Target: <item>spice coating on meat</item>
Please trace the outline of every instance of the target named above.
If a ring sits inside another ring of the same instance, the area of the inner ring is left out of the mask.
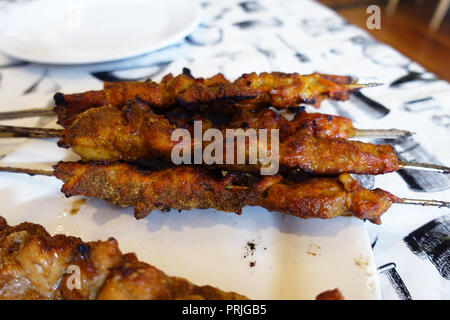
[[[283,109],[289,107],[298,105],[300,103],[308,103],[319,107],[322,100],[328,98],[338,100],[344,100],[349,99],[347,95],[350,90],[342,83],[343,78],[334,78],[332,76],[315,73],[308,75],[301,75],[297,73],[286,73],[276,72],[268,73],[264,72],[260,74],[253,73],[244,74],[234,82],[240,87],[247,86],[257,91],[259,95],[253,100],[259,103],[267,104],[279,109]],[[339,79],[338,82],[332,82],[333,79]]]
[[[54,97],[56,106],[54,110],[58,117],[58,123],[65,127],[72,123],[74,117],[88,109],[107,105],[120,107],[133,100],[139,99],[157,110],[164,111],[180,105],[190,109],[224,112],[234,112],[240,109],[254,109],[261,104],[272,105],[278,108],[284,108],[297,105],[301,103],[311,103],[318,107],[323,99],[328,98],[339,100],[348,100],[348,94],[352,89],[346,86],[350,81],[348,77],[324,75],[320,74],[302,75],[295,73],[290,74],[275,72],[272,73],[245,74],[233,82],[226,79],[221,73],[209,78],[195,78],[186,74],[182,74],[175,77],[170,74],[166,75],[159,84],[150,80],[143,82],[134,81],[114,82],[105,82],[103,90],[89,91],[83,93],[67,94],[57,93]]]
[[[257,92],[247,87],[241,89],[220,74],[207,79],[201,78],[193,78],[187,75],[183,74],[173,77],[170,73],[162,79],[161,83],[157,83],[150,80],[143,82],[134,81],[114,82],[105,82],[103,90],[85,92],[65,95],[61,94],[55,95],[55,102],[57,106],[54,109],[58,116],[58,123],[64,126],[70,125],[77,114],[81,113],[88,109],[103,106],[111,106],[120,107],[125,105],[129,101],[138,99],[157,110],[168,110],[178,103],[191,105],[195,103],[212,105],[222,102],[234,102],[255,97]],[[183,100],[188,98],[189,102]]]
[[[303,111],[298,113],[293,120],[289,121],[284,116],[269,109],[263,109],[257,112],[243,112],[236,115],[233,120],[224,125],[231,128],[253,128],[280,129],[280,140],[299,132],[312,134],[314,136],[322,138],[348,138],[353,136],[355,129],[350,119],[338,116],[315,113],[308,113]]]
[[[142,218],[155,209],[166,211],[172,208],[179,210],[214,208],[223,211],[240,213],[244,205],[245,194],[234,190],[228,190],[227,186],[231,184],[236,177],[236,173],[222,178],[208,172],[200,167],[180,166],[158,171],[144,171],[126,163],[92,163],[60,162],[55,167],[55,173],[57,177],[65,182],[62,191],[68,197],[76,194],[99,198],[122,207],[134,206],[136,218]]]
[[[8,226],[5,219],[0,216],[0,299],[159,299],[210,299],[233,300],[247,299],[246,297],[233,292],[225,292],[210,286],[197,286],[182,278],[168,276],[163,272],[148,264],[139,261],[134,253],[122,254],[115,239],[111,238],[105,241],[84,242],[79,238],[60,235],[50,236],[42,226],[30,223],[23,223],[16,226]],[[71,287],[71,272],[68,266],[76,266],[80,269],[81,289]]]
[[[170,156],[171,151],[176,142],[171,142],[171,135],[174,128],[166,118],[155,113],[140,101],[136,101],[130,106],[126,107],[122,110],[108,106],[90,109],[79,115],[70,127],[66,129],[63,137],[57,144],[63,147],[70,147],[85,160],[133,160],[158,156]]]
[[[167,160],[171,158],[173,148],[179,141],[171,141],[172,132],[177,128],[164,117],[155,114],[151,109],[147,109],[142,102],[136,101],[122,110],[109,106],[87,110],[78,116],[71,126],[65,129],[63,137],[59,142],[59,146],[70,147],[86,161],[108,161],[117,160],[132,161],[154,157],[161,157]],[[314,135],[314,128],[301,130],[282,139],[279,146],[280,162],[282,169],[297,169],[320,174],[336,174],[345,172],[363,174],[377,174],[395,171],[399,168],[398,161],[393,148],[387,145],[378,145],[342,139],[329,139]],[[260,163],[235,166],[219,165],[223,169],[256,172],[260,170]],[[245,151],[249,151],[248,142]],[[204,142],[205,148],[210,142]],[[266,150],[270,150],[269,143]]]
[[[385,191],[377,189],[373,191],[365,189],[348,175],[340,175],[338,179],[332,178],[314,178],[298,183],[283,180],[281,176],[267,176],[249,186],[242,185],[245,180],[240,174],[232,173],[223,177],[217,172],[198,167],[186,166],[178,166],[162,170],[144,171],[126,163],[95,163],[61,162],[54,166],[56,177],[64,182],[62,192],[67,196],[80,195],[99,198],[122,207],[134,206],[136,218],[142,218],[154,210],[164,210],[175,209],[180,210],[214,208],[221,211],[240,213],[244,205],[260,206],[269,210],[304,218],[315,218],[328,219],[343,215],[352,215],[362,219],[368,219],[376,223],[380,222],[379,218],[393,203],[399,201],[396,197]]]
[[[360,174],[379,174],[393,172],[399,169],[398,159],[393,148],[389,145],[377,145],[355,141],[350,141],[343,139],[338,139],[318,138],[308,134],[301,133],[290,136],[280,143],[280,165],[287,168],[300,169],[307,172],[323,174],[355,173]]]
[[[353,136],[355,131],[352,122],[349,118],[339,116],[316,113],[299,112],[296,116],[288,125],[290,130],[284,134],[290,135],[297,131],[306,131],[319,138],[348,138]]]
[[[51,236],[42,226],[27,222],[14,226],[9,226],[4,218],[0,217],[0,300],[82,299],[99,300],[248,300],[245,296],[232,292],[226,292],[211,286],[198,286],[182,278],[169,276],[160,270],[146,263],[139,261],[134,253],[122,254],[115,239],[111,238],[105,241],[84,242],[79,238],[62,235]],[[340,291],[336,289],[318,295],[315,299],[342,299]],[[80,272],[80,288],[74,288],[71,278],[73,267],[78,267]]]

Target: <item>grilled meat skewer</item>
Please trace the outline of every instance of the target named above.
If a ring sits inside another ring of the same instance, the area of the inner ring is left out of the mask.
[[[159,84],[150,80],[143,82],[105,82],[103,90],[91,91],[73,94],[65,94],[57,93],[54,97],[56,107],[52,109],[47,108],[0,113],[0,119],[10,119],[19,117],[47,115],[53,110],[58,115],[58,123],[65,127],[71,123],[76,115],[81,113],[88,109],[107,105],[121,107],[131,100],[140,99],[159,112],[167,110],[180,105],[188,109],[214,111],[224,113],[234,113],[242,109],[253,110],[262,105],[272,105],[280,109],[298,105],[302,103],[310,103],[318,107],[323,99],[347,100],[349,92],[370,86],[372,84],[354,84],[351,77],[326,75],[322,74],[300,75],[296,73],[289,74],[274,72],[273,73],[245,74],[232,83],[220,74],[206,79],[193,77],[186,73],[174,77],[170,74],[165,76]]]
[[[267,108],[262,108],[258,110],[236,112],[232,117],[208,113],[191,112],[180,107],[178,107],[164,113],[169,122],[178,128],[185,128],[193,132],[194,121],[202,121],[202,125],[204,130],[217,126],[223,129],[232,128],[274,129],[279,129],[281,139],[300,131],[310,133],[317,137],[328,138],[345,138],[362,137],[393,138],[409,136],[413,133],[407,130],[389,129],[358,129],[354,127],[351,119],[340,116],[317,113],[309,113],[303,110],[296,111],[293,119],[289,120],[283,114]]]
[[[446,167],[426,164],[399,162],[393,148],[388,145],[376,145],[342,139],[326,139],[327,136],[345,136],[355,132],[348,119],[339,117],[331,118],[325,115],[301,114],[294,120],[289,123],[279,119],[280,115],[276,114],[274,119],[273,111],[267,110],[255,121],[249,121],[249,126],[264,126],[280,128],[281,138],[279,155],[281,169],[287,171],[297,170],[321,174],[355,173],[364,174],[377,174],[391,172],[404,168],[449,173],[450,169]],[[134,161],[154,157],[171,159],[172,150],[179,141],[172,141],[171,137],[176,127],[165,116],[156,114],[141,101],[136,101],[120,110],[109,106],[90,109],[79,115],[72,125],[64,130],[0,126],[3,136],[62,136],[59,145],[63,147],[70,147],[85,160],[91,161],[114,160]],[[261,169],[261,163],[242,165],[215,164],[223,169],[256,173]],[[248,158],[248,141],[244,150],[235,150],[235,157],[240,152]]]
[[[84,242],[79,238],[60,235],[50,236],[41,225],[25,223],[12,227],[7,225],[6,220],[0,217],[0,299],[109,299],[145,299],[149,300],[172,299],[203,299],[239,300],[248,298],[233,292],[226,292],[210,286],[197,286],[182,278],[168,276],[160,270],[146,263],[139,261],[134,253],[122,254],[115,239],[111,238],[105,241]],[[80,289],[72,287],[70,266],[80,268]]]
[[[337,179],[331,178],[314,178],[298,183],[283,180],[279,175],[266,177],[248,187],[236,183],[242,183],[243,174],[230,173],[224,177],[200,167],[180,166],[150,172],[141,170],[129,164],[121,163],[97,163],[59,162],[54,168],[55,176],[64,182],[62,191],[66,196],[81,195],[98,198],[122,207],[133,206],[136,218],[143,218],[154,210],[187,210],[195,208],[203,209],[212,208],[222,211],[240,213],[244,206],[260,206],[270,211],[275,211],[303,218],[314,218],[329,219],[346,213],[362,219],[368,219],[375,223],[380,223],[380,216],[395,202],[399,201],[396,197],[385,191],[378,189],[371,191],[363,188],[347,174],[340,175]]]
[[[176,128],[163,116],[156,114],[140,101],[136,101],[131,105],[126,107],[122,110],[109,106],[90,109],[79,115],[72,125],[61,132],[62,137],[58,143],[62,147],[70,147],[86,161],[109,161],[114,160],[133,161],[155,157],[160,157],[170,161],[173,149],[179,142],[171,140],[172,134]],[[280,141],[279,152],[280,167],[284,170],[300,170],[322,174],[352,173],[375,174],[390,172],[398,169],[398,160],[391,146],[385,145],[375,145],[342,139],[330,139],[317,137],[303,132],[299,132]],[[227,170],[236,170],[250,172],[259,172],[262,163],[237,165],[228,165],[224,160],[222,164],[215,164]],[[247,155],[249,150],[248,143],[238,147],[246,149],[234,152],[235,158],[239,153]],[[51,137],[56,133],[52,130]]]
[[[226,292],[211,286],[198,286],[182,278],[169,276],[160,270],[144,262],[139,261],[134,253],[123,254],[119,248],[118,242],[113,238],[103,241],[83,242],[80,238],[62,235],[51,236],[41,225],[26,222],[15,226],[9,226],[4,218],[0,217],[0,300],[16,300],[20,299],[29,300],[46,299],[71,300],[75,299],[92,300],[224,300],[247,300],[245,296],[232,292]],[[322,300],[344,300],[338,288],[320,293],[315,299]],[[74,267],[78,267],[80,271],[80,287],[75,289],[71,277]]]
[[[353,126],[352,121],[348,118],[340,116],[317,113],[309,113],[305,111],[297,112],[293,120],[289,120],[281,114],[272,110],[265,108],[255,112],[249,111],[245,111],[236,114],[230,118],[221,116],[215,118],[212,114],[193,113],[183,109],[182,107],[177,107],[163,114],[169,121],[173,125],[178,128],[185,128],[193,132],[194,121],[202,121],[203,131],[214,127],[214,121],[222,129],[232,128],[279,129],[281,139],[300,131],[310,133],[317,137],[328,138],[342,138],[365,137],[392,138],[409,136],[413,133],[407,130],[389,129],[358,129]],[[27,137],[39,137],[60,136],[62,132],[58,129],[51,130],[47,129],[43,131],[38,128],[29,128]],[[6,137],[23,136],[26,129],[22,127],[21,131],[14,129],[21,127],[4,126],[0,125],[0,137]]]
[[[62,192],[68,197],[76,195],[99,198],[121,207],[133,206],[136,218],[143,218],[154,210],[166,211],[172,209],[182,210],[214,208],[218,210],[240,214],[244,206],[260,206],[269,210],[304,218],[315,218],[328,219],[343,215],[351,215],[361,219],[367,219],[376,224],[381,223],[380,217],[394,203],[429,206],[450,207],[450,202],[399,198],[381,189],[368,190],[364,188],[348,174],[342,174],[336,177],[308,178],[302,181],[286,179],[279,175],[262,177],[253,177],[254,181],[245,174],[233,172],[223,175],[221,171],[213,171],[201,167],[187,166],[178,166],[155,170],[144,169],[131,164],[116,162],[60,162],[54,166],[54,171],[8,167],[0,167],[0,171],[53,176],[63,181]]]
[[[360,137],[366,136],[375,137],[395,137],[412,135],[412,133],[406,130],[388,129],[358,129],[354,127],[351,119],[340,116],[317,113],[309,113],[305,111],[301,111],[294,116],[293,120],[288,120],[282,115],[270,109],[263,109],[256,112],[245,111],[237,115],[229,122],[224,125],[224,127],[233,128],[252,128],[257,129],[261,128],[272,129],[280,129],[280,139],[282,140],[288,136],[301,132],[307,132],[319,138],[331,138],[329,139]]]
[[[45,175],[54,175],[64,182],[62,192],[68,197],[76,195],[99,198],[121,207],[133,206],[136,218],[143,218],[154,210],[187,210],[195,208],[203,209],[212,208],[222,211],[240,214],[243,206],[260,206],[270,211],[275,211],[303,218],[315,218],[328,219],[343,215],[352,215],[362,219],[368,219],[375,223],[380,223],[380,216],[395,202],[401,202],[398,198],[385,191],[377,189],[371,191],[363,188],[346,173],[336,178],[311,178],[301,182],[285,180],[279,175],[261,178],[248,184],[245,174],[239,173],[229,173],[223,177],[220,171],[191,166],[177,166],[159,170],[144,170],[128,163],[78,162],[60,162],[54,166],[54,172],[42,171]],[[0,168],[0,170],[36,174],[40,174],[39,170],[32,170],[9,168]]]
[[[63,147],[70,147],[86,161],[116,160],[133,161],[144,158],[159,157],[170,160],[172,150],[179,141],[172,141],[171,136],[176,128],[165,117],[157,115],[140,102],[136,102],[122,110],[111,107],[103,107],[88,110],[84,113],[79,115],[72,125],[66,129],[58,144]],[[348,173],[376,174],[394,171],[398,169],[398,161],[393,148],[387,145],[377,145],[341,139],[331,139],[316,137],[310,134],[299,132],[280,141],[279,151],[280,167],[287,170],[298,169],[313,173],[326,174]],[[255,172],[260,171],[260,164],[228,165],[224,162],[218,166],[225,169]],[[247,149],[238,151],[247,152]]]
[[[62,135],[59,146],[70,147],[86,161],[118,160],[133,161],[155,157],[160,157],[167,160],[171,159],[172,150],[179,142],[170,140],[176,128],[168,119],[161,115],[156,114],[139,100],[121,110],[108,106],[90,109],[79,115],[72,125],[64,130],[53,129],[29,129],[3,126],[0,130],[9,135],[20,136],[32,134],[42,136],[48,130],[49,136]],[[388,145],[376,145],[342,139],[328,139],[323,136],[336,134],[333,126],[327,126],[326,115],[323,121],[311,121],[313,125],[308,125],[308,114],[306,114],[306,126],[302,127],[295,133],[281,139],[279,147],[279,162],[281,169],[287,171],[298,170],[321,174],[355,173],[364,174],[377,174],[391,172],[404,167],[408,164],[399,162],[392,147]],[[261,163],[239,165],[215,164],[226,170],[251,172],[256,173],[261,169]],[[249,149],[248,144],[240,145],[234,156],[240,153],[248,157]],[[434,166],[433,170],[448,173],[448,168]],[[279,129],[282,133],[296,130],[295,125],[289,129]],[[433,166],[421,164],[414,169]],[[210,143],[204,143],[205,147]]]

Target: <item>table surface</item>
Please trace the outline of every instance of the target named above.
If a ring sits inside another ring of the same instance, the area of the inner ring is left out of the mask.
[[[407,129],[416,133],[411,137],[394,140],[378,140],[374,142],[392,144],[402,160],[449,164],[450,154],[450,86],[392,48],[373,39],[367,32],[348,23],[332,11],[311,0],[288,0],[224,1],[202,1],[203,17],[200,26],[187,38],[167,48],[128,60],[98,64],[67,67],[32,64],[15,60],[0,54],[0,106],[3,111],[51,104],[51,94],[62,89],[66,92],[78,92],[101,87],[101,81],[159,79],[166,73],[178,74],[183,67],[189,67],[196,76],[209,76],[219,72],[232,79],[246,72],[274,71],[307,73],[316,72],[356,76],[361,82],[381,82],[383,86],[362,90],[366,99],[356,96],[345,102],[324,102],[319,112],[349,116],[358,128],[392,128]],[[450,211],[446,209],[394,205],[384,217],[381,226],[366,224],[381,282],[382,295],[386,299],[450,299]],[[428,199],[450,200],[450,177],[439,174],[406,171],[377,176],[361,176],[361,180],[366,187],[380,187],[402,197]],[[0,3],[0,12],[12,3]],[[2,154],[7,153],[2,146]]]

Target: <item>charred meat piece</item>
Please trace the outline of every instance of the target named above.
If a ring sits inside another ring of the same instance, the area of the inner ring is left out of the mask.
[[[234,82],[240,87],[250,87],[258,92],[258,96],[251,101],[255,104],[259,104],[263,103],[281,109],[298,105],[301,103],[307,103],[319,107],[321,102],[327,98],[335,100],[347,100],[349,92],[353,90],[348,77],[343,77],[326,75],[315,73],[308,75],[301,75],[297,73],[286,73],[276,72],[268,73],[264,72],[260,74],[253,73],[244,74]],[[348,81],[343,80],[348,79]]]
[[[260,206],[269,210],[304,218],[315,218],[328,219],[343,215],[352,215],[361,219],[368,219],[375,223],[380,223],[380,217],[398,198],[387,192],[379,189],[366,190],[347,174],[343,174],[336,178],[311,178],[299,183],[285,179],[278,175],[265,177],[247,185],[244,175],[236,173],[229,173],[223,177],[220,172],[192,166],[177,166],[161,170],[145,170],[126,163],[102,163],[60,162],[54,166],[56,177],[65,182],[61,190],[67,197],[78,195],[98,198],[122,207],[134,206],[136,218],[143,218],[154,210],[166,211],[172,209],[183,210],[212,208],[222,211],[240,213],[244,206]]]
[[[169,160],[174,147],[180,141],[172,141],[171,137],[176,127],[168,119],[161,115],[157,115],[142,102],[136,101],[122,110],[108,106],[91,109],[77,116],[72,125],[65,129],[63,136],[58,144],[63,147],[71,148],[86,161],[110,161],[114,160],[133,161],[154,157],[159,157]],[[377,145],[342,139],[328,139],[325,134],[314,134],[314,125],[309,129],[307,124],[303,129],[294,134],[283,136],[279,144],[280,165],[283,170],[300,170],[320,174],[356,173],[361,174],[377,174],[395,171],[399,169],[398,160],[393,148],[388,145]],[[260,171],[261,163],[233,166],[221,162],[225,164],[217,165],[224,169],[252,172]],[[247,139],[247,143],[234,153],[243,152],[247,158],[250,143]],[[270,150],[270,143],[268,142],[265,150]],[[284,132],[293,131],[288,128]],[[210,144],[206,141],[204,147]],[[225,150],[222,155],[227,155]]]
[[[160,270],[146,263],[139,261],[134,253],[122,254],[115,239],[111,238],[105,241],[84,242],[79,238],[62,235],[51,236],[42,226],[27,222],[14,226],[9,226],[4,218],[0,217],[0,300],[41,300],[46,299],[71,300],[75,299],[92,300],[224,300],[248,300],[245,296],[232,292],[226,292],[211,286],[198,286],[182,278],[169,276]],[[316,299],[339,299],[343,296],[336,289],[318,295]],[[76,286],[71,277],[75,268],[79,269],[80,287]]]
[[[123,107],[128,101],[139,99],[158,111],[165,111],[180,105],[189,109],[227,113],[235,113],[241,109],[252,110],[262,105],[272,105],[281,109],[298,105],[302,103],[310,103],[318,107],[323,99],[347,100],[349,92],[358,89],[358,85],[351,85],[349,77],[325,75],[319,74],[304,75],[273,72],[274,73],[245,74],[233,82],[226,79],[221,73],[209,78],[194,78],[187,74],[182,74],[175,77],[170,74],[166,75],[159,84],[150,80],[143,82],[105,82],[103,90],[71,94],[57,93],[54,97],[56,106],[54,110],[58,117],[58,123],[65,127],[71,123],[76,115],[88,109],[103,106]]]
[[[310,113],[303,111],[296,114],[293,120],[289,121],[282,115],[270,109],[263,109],[254,113],[247,111],[236,115],[229,123],[224,124],[224,127],[235,128],[253,128],[257,129],[261,128],[272,129],[280,129],[280,140],[292,135],[301,132],[309,133],[316,137],[323,138],[346,138],[353,137],[356,130],[353,126],[352,121],[347,118],[339,116],[316,113]]]
[[[150,300],[173,299],[203,299],[239,300],[248,298],[233,292],[226,292],[210,286],[197,286],[182,278],[168,276],[160,270],[146,263],[139,261],[134,253],[122,254],[115,239],[111,238],[105,241],[84,242],[79,238],[60,235],[50,236],[41,225],[29,223],[23,223],[16,226],[8,226],[5,220],[0,217],[0,299],[130,299],[146,299]],[[80,288],[74,287],[70,277],[74,267],[78,267],[80,271]]]

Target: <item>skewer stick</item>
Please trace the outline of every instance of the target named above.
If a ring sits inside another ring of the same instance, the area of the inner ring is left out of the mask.
[[[54,176],[54,171],[50,170],[40,169],[22,168],[16,167],[11,167],[7,166],[5,167],[0,167],[0,172],[1,172],[22,173],[27,174],[32,176],[37,175]]]
[[[39,138],[60,137],[64,134],[64,129],[38,128],[23,127],[11,126],[4,126],[0,125],[0,137],[30,137]],[[409,169],[425,171],[448,174],[450,173],[450,167],[443,166],[439,165],[415,162],[399,161],[399,169]]]
[[[53,137],[59,137],[63,134],[64,130],[62,129],[34,128],[30,127],[26,127],[8,126],[0,125],[0,137],[38,137],[42,138]],[[413,134],[412,132],[406,130],[390,129],[355,129],[353,137],[373,137],[388,138],[386,137],[394,138],[398,137],[407,136]]]
[[[411,135],[415,133],[406,130],[390,129],[356,129],[355,128],[353,137],[364,137],[385,138],[389,138],[406,137]]]
[[[6,112],[0,112],[0,120],[14,119],[23,118],[34,117],[49,116],[53,116],[57,115],[53,112],[53,107],[45,107],[43,108],[38,108],[23,110],[14,111]]]
[[[423,163],[406,161],[399,161],[399,168],[402,169],[410,169],[417,170],[434,172],[439,173],[450,174],[450,167],[443,166],[439,165]]]
[[[416,205],[426,206],[430,206],[445,207],[450,208],[450,202],[444,201],[430,200],[414,199],[404,198],[400,198],[400,201],[402,201],[397,203],[401,204]]]
[[[398,198],[398,204],[411,205],[431,206],[442,207],[450,208],[450,202],[437,200],[410,199],[408,198]],[[32,176],[35,175],[54,176],[54,171],[50,170],[25,168],[13,167],[6,166],[4,167],[0,166],[0,172],[20,173],[27,174]],[[247,190],[250,188],[246,186],[231,185],[224,187],[229,190],[234,190],[232,189],[241,190]]]
[[[384,84],[380,83],[367,83],[363,84],[355,83],[351,83],[343,86],[347,88],[350,90],[355,90],[365,88],[381,86]]]
[[[0,125],[0,137],[29,137],[40,138],[59,137],[63,134],[64,130],[62,129],[40,128],[22,127],[14,126],[10,126]]]

